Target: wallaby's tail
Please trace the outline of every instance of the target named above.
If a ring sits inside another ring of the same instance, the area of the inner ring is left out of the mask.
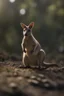
[[[48,63],[44,61],[43,64],[43,66],[47,67],[45,68],[52,67],[57,67],[59,66],[55,63]]]

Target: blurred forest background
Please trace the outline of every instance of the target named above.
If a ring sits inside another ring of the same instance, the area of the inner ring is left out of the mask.
[[[22,29],[20,25],[21,22],[27,24],[27,26],[30,22],[34,21],[35,23],[35,25],[33,29],[33,33],[36,38],[40,43],[44,49],[45,49],[47,53],[50,52],[50,53],[53,52],[51,53],[57,52],[63,54],[64,52],[64,0],[0,0],[0,51],[4,51],[3,50],[9,53],[10,54],[16,54],[21,55],[22,50],[21,49],[21,43],[23,35],[22,33]]]

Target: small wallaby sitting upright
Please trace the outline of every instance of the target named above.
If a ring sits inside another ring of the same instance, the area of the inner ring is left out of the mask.
[[[23,52],[23,55],[22,59],[23,65],[27,67],[30,66],[38,66],[40,69],[41,66],[44,66],[44,60],[46,55],[45,51],[42,49],[40,44],[35,38],[32,33],[32,29],[34,26],[34,22],[30,23],[27,27],[25,24],[21,23],[21,27],[23,28],[23,39],[21,44]],[[45,64],[48,65],[50,64]],[[42,65],[42,64],[43,64],[43,65]]]

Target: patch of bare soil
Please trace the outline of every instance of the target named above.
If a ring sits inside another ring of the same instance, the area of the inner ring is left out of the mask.
[[[32,67],[33,68],[25,68],[20,65],[22,65],[21,60],[13,57],[10,57],[13,59],[10,59],[7,55],[7,58],[3,58],[1,55],[0,64],[0,96],[64,96],[64,68],[63,63],[61,67],[59,63],[58,65],[59,65],[58,67],[54,66],[56,67],[53,66],[45,68],[42,68],[40,69]]]

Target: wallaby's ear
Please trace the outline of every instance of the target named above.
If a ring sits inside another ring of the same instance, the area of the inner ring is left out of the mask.
[[[30,29],[34,27],[34,22],[33,22],[29,24],[29,27]]]
[[[20,23],[20,24],[23,29],[27,27],[26,26],[24,23]]]

